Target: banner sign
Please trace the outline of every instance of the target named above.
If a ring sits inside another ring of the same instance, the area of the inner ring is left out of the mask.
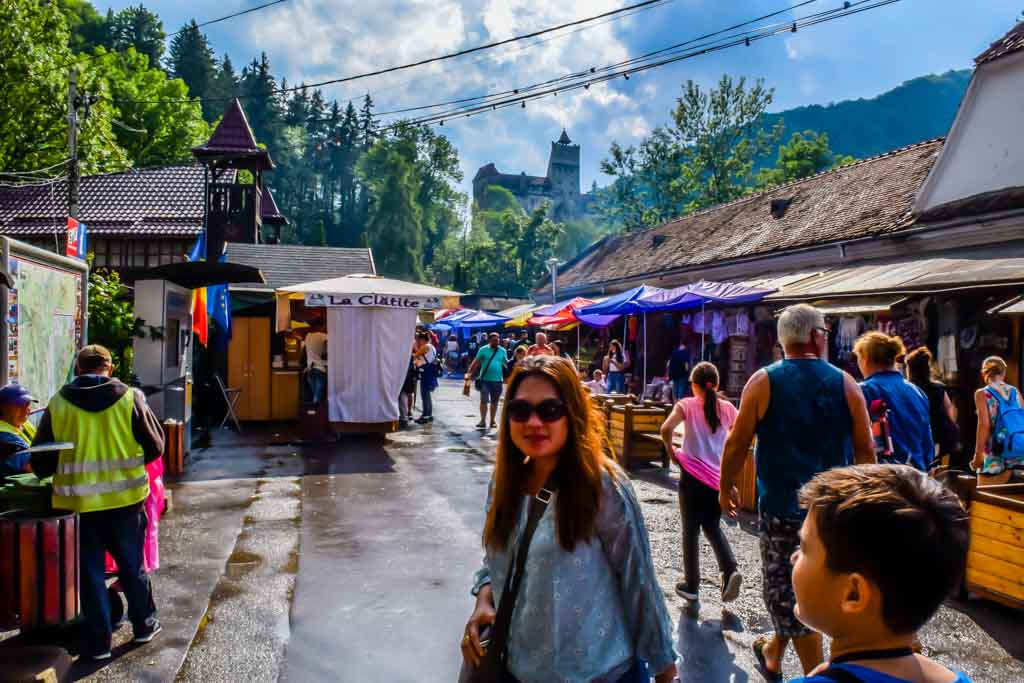
[[[304,300],[306,307],[377,307],[415,309],[436,309],[442,307],[442,298],[434,296],[425,297],[375,294],[362,294],[342,295],[315,293],[307,293]]]
[[[66,251],[66,256],[79,258],[85,261],[87,252],[86,243],[86,225],[73,218],[68,217],[66,231],[67,238]]]

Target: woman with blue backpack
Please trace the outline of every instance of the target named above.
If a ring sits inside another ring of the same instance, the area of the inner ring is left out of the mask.
[[[984,359],[981,372],[985,385],[975,393],[975,406],[978,415],[975,452],[971,465],[979,474],[979,484],[1005,483],[1015,478],[1024,479],[1024,407],[1018,389],[1005,382],[1007,367],[1006,361],[996,355]]]

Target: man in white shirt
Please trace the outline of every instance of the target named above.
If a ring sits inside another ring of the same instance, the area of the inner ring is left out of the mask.
[[[311,401],[318,404],[323,398],[327,375],[327,339],[322,320],[317,319],[311,322],[310,330],[304,341],[307,368],[305,377]]]

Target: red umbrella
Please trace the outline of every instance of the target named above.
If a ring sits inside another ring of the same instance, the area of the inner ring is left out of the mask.
[[[526,322],[529,326],[537,326],[562,325],[577,322],[578,320],[575,314],[575,310],[587,306],[593,305],[596,302],[585,298],[577,297],[567,302],[564,302],[562,306],[552,314],[532,317]]]

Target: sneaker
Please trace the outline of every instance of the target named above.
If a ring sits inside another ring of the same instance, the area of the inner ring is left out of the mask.
[[[497,429],[497,425],[496,423],[492,421],[490,424],[490,428],[493,429]]]
[[[89,655],[89,658],[94,661],[104,661],[112,659],[112,652],[109,650]]]
[[[698,599],[698,593],[689,591],[685,582],[678,582],[675,587],[676,594],[690,602],[696,602]]]
[[[732,602],[738,597],[742,582],[742,575],[734,569],[727,577],[723,577],[722,600],[725,603]]]
[[[162,631],[162,627],[159,621],[155,617],[151,617],[146,620],[146,628],[135,632],[133,640],[133,643],[140,644],[149,643]]]
[[[486,429],[487,425],[485,421],[481,420],[476,424],[476,428],[479,429]]]
[[[415,420],[416,423],[421,425],[429,423],[433,420],[432,416],[423,416]]]

